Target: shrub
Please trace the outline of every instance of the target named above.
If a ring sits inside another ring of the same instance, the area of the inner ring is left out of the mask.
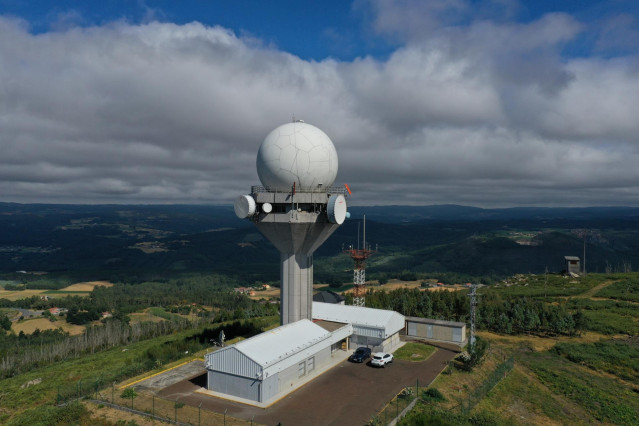
[[[422,398],[426,401],[435,401],[439,402],[442,401],[446,401],[446,399],[442,393],[436,388],[429,388],[423,393]]]

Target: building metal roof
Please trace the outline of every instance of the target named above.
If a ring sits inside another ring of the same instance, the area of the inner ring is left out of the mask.
[[[564,256],[565,260],[572,260],[579,261],[579,257],[575,256]]]
[[[436,325],[452,327],[463,327],[467,325],[463,322],[457,322],[426,318],[418,317],[407,316],[405,318],[407,322],[413,322]]]
[[[328,303],[341,303],[346,299],[341,295],[332,291],[328,290],[329,291],[321,291],[313,296],[313,301]]]
[[[353,326],[347,325],[330,332],[309,320],[305,319],[278,327],[212,353],[207,354],[206,359],[207,368],[222,371],[247,377],[259,377],[263,378],[285,369],[313,355],[318,351],[351,335]]]
[[[394,311],[355,306],[313,302],[312,309],[312,313],[313,319],[317,319],[352,324],[355,328],[360,327],[364,327],[375,328],[384,330],[384,337],[390,336],[403,328],[405,323],[404,316]]]

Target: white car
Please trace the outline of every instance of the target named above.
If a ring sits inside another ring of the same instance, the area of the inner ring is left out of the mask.
[[[372,359],[371,361],[371,365],[377,367],[386,367],[386,365],[392,363],[393,361],[393,356],[394,355],[386,353],[380,352],[374,354]]]

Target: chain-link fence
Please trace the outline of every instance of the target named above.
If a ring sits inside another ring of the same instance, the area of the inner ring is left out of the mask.
[[[208,410],[199,405],[195,407],[180,401],[160,397],[152,393],[140,392],[131,387],[119,391],[113,388],[98,392],[98,396],[94,401],[98,403],[102,402],[116,408],[176,424],[243,426],[257,424],[250,420],[245,420],[234,418],[224,413],[219,413]]]
[[[394,422],[413,401],[418,398],[423,390],[420,386],[418,379],[414,386],[407,387],[403,389],[376,415],[372,417],[369,423],[372,426],[384,426]]]
[[[96,403],[136,414],[154,418],[158,420],[175,424],[243,426],[257,424],[250,420],[243,420],[231,417],[225,413],[219,413],[208,410],[201,406],[197,407],[191,406],[183,402],[160,397],[152,393],[142,392],[133,388],[119,389],[115,386],[115,381],[109,387],[102,378],[90,380],[79,379],[74,385],[63,388],[58,388],[56,398],[56,405],[64,405],[70,402],[82,399],[89,399]]]
[[[462,413],[467,414],[487,395],[489,391],[493,389],[501,379],[505,378],[508,373],[514,368],[514,359],[511,355],[509,359],[498,365],[492,373],[476,388],[471,393],[470,391],[465,399],[460,400],[460,408]]]

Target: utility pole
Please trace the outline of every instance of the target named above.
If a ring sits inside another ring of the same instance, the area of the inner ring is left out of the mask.
[[[470,310],[471,320],[470,343],[470,350],[473,354],[475,350],[475,340],[476,342],[475,333],[475,323],[476,319],[475,317],[476,313],[477,299],[476,289],[477,287],[476,283],[471,285],[470,300]]]
[[[585,277],[586,273],[586,238],[587,234],[585,231],[584,235],[583,248],[583,274]]]
[[[545,278],[544,295],[545,299],[547,296],[547,289],[548,277],[547,279],[548,269],[546,265],[545,272]]]

